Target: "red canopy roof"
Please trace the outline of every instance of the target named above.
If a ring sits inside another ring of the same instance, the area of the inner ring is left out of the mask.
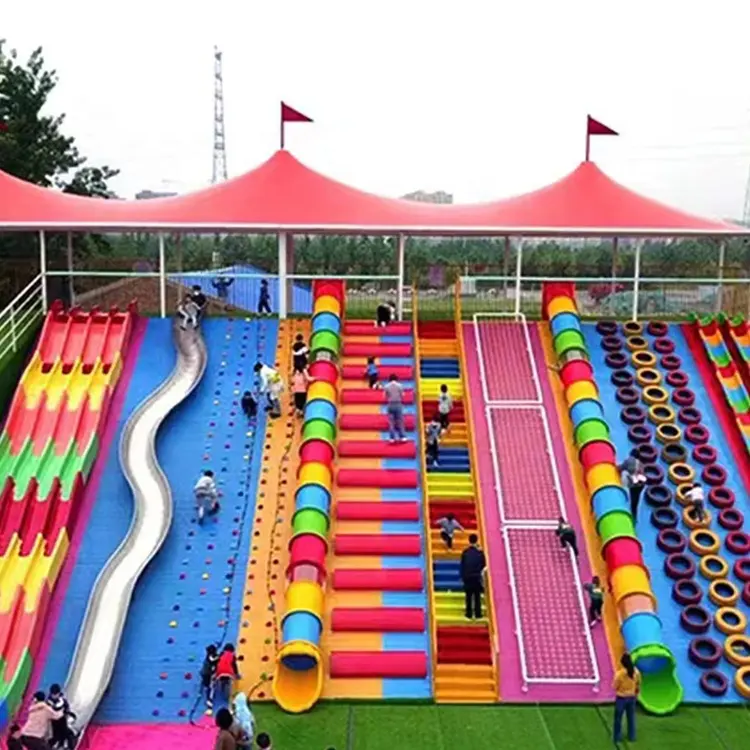
[[[342,184],[306,167],[287,151],[278,151],[259,167],[239,177],[193,193],[170,198],[135,201],[107,200],[75,196],[27,183],[0,171],[0,229],[137,229],[212,231],[218,230],[368,233],[574,235],[633,235],[746,234],[746,228],[693,216],[642,196],[614,182],[593,163],[584,162],[566,177],[540,190],[504,200],[479,204],[437,205],[376,196]]]

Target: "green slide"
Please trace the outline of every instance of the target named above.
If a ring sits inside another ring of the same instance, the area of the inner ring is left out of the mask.
[[[676,674],[676,661],[670,650],[661,644],[652,644],[636,649],[632,655],[634,663],[641,673],[642,679],[641,691],[639,701],[645,710],[656,715],[663,715],[671,713],[676,710],[683,700],[683,688]]]

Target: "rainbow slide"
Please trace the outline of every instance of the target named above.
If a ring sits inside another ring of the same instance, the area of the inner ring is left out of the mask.
[[[663,642],[662,624],[656,613],[656,601],[650,585],[649,572],[644,562],[629,507],[629,498],[621,485],[615,454],[585,342],[571,284],[547,283],[543,292],[543,312],[550,325],[554,348],[560,367],[561,378],[587,487],[591,496],[592,509],[609,577],[610,592],[616,608],[624,642],[643,678],[640,702],[645,709],[655,714],[664,714],[674,711],[682,700],[683,689],[677,678],[675,657]]]
[[[3,484],[0,493],[0,728],[6,725],[18,709],[31,674],[34,656],[42,633],[49,601],[68,549],[86,479],[98,451],[99,439],[133,326],[134,309],[104,313],[95,308],[88,314],[76,308],[67,312],[56,302],[46,319],[36,349],[18,385],[0,440],[0,468]]]
[[[741,436],[747,450],[750,451],[750,397],[743,381],[742,375],[728,348],[721,331],[721,319],[716,316],[708,316],[696,320],[698,333],[713,367],[726,399],[732,411]]]
[[[312,336],[310,342],[310,374],[314,381],[309,387],[303,422],[292,538],[290,544],[290,559],[287,571],[286,609],[282,621],[282,635],[273,682],[274,697],[279,706],[288,712],[299,713],[310,709],[320,697],[324,680],[324,666],[320,646],[324,615],[324,588],[327,576],[326,565],[331,506],[332,468],[335,449],[339,374],[338,359],[341,348],[341,335],[344,300],[343,282],[325,281],[314,283],[313,290]]]

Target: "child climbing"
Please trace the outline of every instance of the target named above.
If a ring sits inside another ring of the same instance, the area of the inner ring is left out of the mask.
[[[380,388],[379,377],[379,371],[375,357],[369,357],[367,361],[367,367],[366,365],[365,375],[368,381],[368,385],[370,389]]]
[[[216,644],[210,644],[206,647],[204,659],[201,669],[201,693],[205,698],[207,708],[213,709],[214,686],[214,682],[216,670],[219,659],[218,650]]]
[[[248,419],[254,419],[257,415],[258,403],[250,391],[244,391],[241,401],[241,407],[243,412]]]
[[[560,541],[561,546],[564,550],[568,545],[573,551],[576,558],[578,560],[579,553],[577,545],[577,537],[574,528],[561,516],[558,520],[558,526],[556,530],[556,533]]]
[[[450,414],[453,407],[453,400],[448,390],[447,385],[443,384],[440,387],[440,392],[438,398],[438,414],[440,425],[443,430],[447,430],[450,423]]]
[[[447,513],[446,516],[441,518],[436,521],[436,525],[440,530],[440,536],[448,549],[452,549],[455,532],[458,530],[463,530],[463,527],[453,513]]]
[[[212,515],[219,511],[218,490],[214,477],[213,471],[209,470],[205,470],[203,474],[196,483],[193,490],[197,509],[198,523],[202,525],[205,515]]]
[[[241,678],[239,671],[235,652],[235,648],[233,644],[225,644],[221,654],[218,659],[216,667],[215,678],[218,692],[223,702],[228,702],[233,682]]]
[[[705,498],[704,491],[701,485],[696,482],[692,486],[686,493],[686,498],[690,504],[690,514],[693,519],[702,523],[705,519]]]
[[[260,283],[260,290],[257,311],[259,315],[271,314],[271,301],[269,287],[267,279],[262,279]]]
[[[428,466],[439,467],[439,442],[442,430],[438,414],[427,424],[425,431],[425,442],[426,458]]]
[[[589,618],[590,626],[594,627],[597,623],[602,621],[602,613],[604,598],[604,592],[598,576],[593,576],[591,582],[584,584],[584,589],[588,592],[590,600],[589,607]]]
[[[308,363],[308,358],[309,350],[304,338],[303,334],[300,333],[295,336],[295,341],[292,347],[293,363],[293,369],[296,371],[301,371],[306,370]]]
[[[272,417],[277,417],[281,416],[281,410],[280,397],[284,387],[283,381],[278,371],[268,365],[261,362],[257,362],[254,367],[254,371],[259,379],[259,393],[267,396],[267,410],[270,411]]]
[[[404,389],[394,372],[390,375],[389,380],[385,388],[389,425],[390,439],[391,443],[402,442],[406,440],[404,429],[403,402]]]
[[[294,398],[294,405],[297,416],[301,417],[303,416],[307,398],[307,391],[310,379],[306,369],[296,369],[292,375],[292,390]]]
[[[621,480],[624,487],[628,490],[630,502],[631,513],[634,523],[637,523],[638,509],[641,495],[646,485],[646,478],[640,461],[631,455],[625,462],[618,467],[621,473]]]

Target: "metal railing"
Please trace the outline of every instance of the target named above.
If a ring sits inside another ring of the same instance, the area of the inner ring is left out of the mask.
[[[464,417],[466,423],[470,461],[470,472],[474,496],[474,503],[479,521],[478,533],[483,548],[489,556],[486,520],[484,512],[481,483],[478,476],[479,465],[473,426],[473,414],[465,352],[461,307],[460,286],[456,285],[453,309],[454,319],[458,341],[458,356],[463,387]],[[495,678],[496,694],[499,694],[500,645],[493,596],[493,586],[489,564],[486,569],[485,606],[488,616],[488,627],[492,645],[492,667]]]
[[[8,355],[17,352],[26,335],[44,315],[45,311],[42,274],[38,274],[0,313],[0,362]]]
[[[591,677],[564,678],[549,676],[531,676],[528,669],[525,641],[518,591],[516,572],[509,536],[511,531],[535,530],[551,531],[557,526],[557,519],[515,519],[507,517],[502,487],[500,465],[492,418],[492,410],[524,409],[538,412],[542,423],[546,443],[545,452],[552,472],[553,486],[560,517],[567,517],[567,513],[547,414],[527,322],[523,313],[474,313],[473,322],[484,404],[484,411],[489,440],[495,487],[509,579],[524,690],[531,684],[592,684],[597,691],[601,680],[596,653],[588,622],[582,583],[573,553],[569,551],[582,627],[587,646],[592,673]],[[484,364],[479,321],[480,317],[510,317],[522,325],[526,351],[537,397],[537,401],[506,399],[492,399],[489,394]]]
[[[413,294],[412,310],[411,308],[415,361],[414,368],[416,414],[415,418],[417,434],[415,440],[420,457],[420,473],[423,478],[422,501],[423,522],[425,530],[425,554],[428,589],[426,598],[428,610],[430,634],[431,684],[431,691],[434,699],[436,695],[436,677],[435,672],[437,668],[437,622],[434,599],[435,595],[430,513],[429,508],[428,477],[425,453],[422,443],[422,437],[424,433],[424,423],[421,405],[420,382],[420,350],[418,332],[418,325],[419,315],[417,295]]]

